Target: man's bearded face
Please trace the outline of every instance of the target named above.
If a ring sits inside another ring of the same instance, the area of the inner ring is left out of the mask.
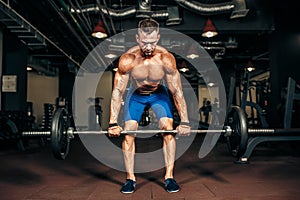
[[[140,48],[145,56],[151,56],[153,53],[156,47],[157,43],[159,39],[159,35],[158,31],[154,31],[150,33],[146,33],[141,31],[140,30],[137,37],[137,41],[140,47]]]

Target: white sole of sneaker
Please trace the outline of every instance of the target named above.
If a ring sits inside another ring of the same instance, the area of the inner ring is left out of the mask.
[[[125,192],[121,191],[121,193],[126,194],[130,194],[134,193],[134,191],[130,192]]]
[[[175,193],[181,191],[179,190],[169,191],[167,190],[168,193]]]

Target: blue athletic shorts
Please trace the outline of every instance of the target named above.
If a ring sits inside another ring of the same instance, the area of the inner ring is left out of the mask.
[[[151,108],[155,114],[158,120],[163,117],[173,118],[172,109],[172,104],[169,97],[166,86],[159,86],[159,88],[153,93],[145,95],[144,94],[140,94],[138,90],[134,91],[129,90],[125,100],[124,111],[124,121],[133,120],[140,122],[140,119],[144,111],[144,108],[147,106],[151,107]]]

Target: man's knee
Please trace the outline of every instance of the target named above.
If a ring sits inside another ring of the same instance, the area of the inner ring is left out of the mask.
[[[138,129],[138,122],[134,120],[130,120],[125,122],[125,128],[124,126],[125,131],[134,131]],[[129,144],[133,143],[135,139],[135,133],[134,135],[132,134],[126,134],[124,137],[124,141]]]
[[[173,134],[164,134],[163,137],[164,141],[167,143],[171,142],[175,139]]]
[[[133,143],[135,140],[135,136],[133,135],[127,134],[125,135],[124,136],[124,141],[126,141],[128,143]]]
[[[138,122],[134,120],[129,120],[125,122],[125,126],[124,129],[127,130],[137,130],[138,126]]]
[[[160,129],[165,130],[172,130],[173,128],[173,120],[172,118],[164,117],[162,118],[160,118],[159,123]]]

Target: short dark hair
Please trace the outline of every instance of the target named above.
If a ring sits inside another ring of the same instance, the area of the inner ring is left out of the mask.
[[[151,18],[148,18],[141,20],[138,25],[139,32],[140,31],[147,33],[152,33],[154,31],[158,31],[159,29],[159,23],[153,19]]]

